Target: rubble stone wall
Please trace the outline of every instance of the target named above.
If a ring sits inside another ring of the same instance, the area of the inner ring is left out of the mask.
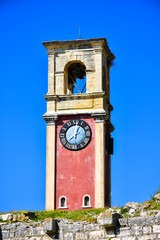
[[[112,225],[111,222],[115,223],[115,219],[111,218],[110,220],[110,224],[106,224],[107,221],[100,221],[96,224],[97,223],[77,222],[72,222],[69,220],[62,219],[60,220],[49,219],[44,221],[39,222],[21,223],[23,222],[13,223],[0,223],[0,240],[45,240],[49,239],[70,240],[105,240],[103,239],[110,240],[155,240],[160,239],[160,215],[153,215],[155,216],[135,217],[126,219],[122,218],[117,219],[116,225]]]

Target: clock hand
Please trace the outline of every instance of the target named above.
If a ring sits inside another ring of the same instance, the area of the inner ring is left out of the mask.
[[[74,137],[75,137],[77,130],[78,127],[76,122],[76,127],[74,133]]]
[[[79,132],[78,132],[74,135],[76,136],[81,133]]]
[[[68,139],[70,140],[74,137],[75,138],[78,136],[76,135],[80,133],[77,133],[77,132],[79,128],[76,123],[76,127],[78,128],[75,128],[74,135],[73,135]]]
[[[70,140],[75,136],[73,135],[68,139]]]
[[[76,134],[75,135],[79,134],[78,131],[80,127],[79,125],[76,130]]]
[[[78,131],[80,127],[81,126],[77,127],[76,132],[74,138],[75,136],[75,142],[77,138],[78,133],[79,134],[81,133],[79,132]]]

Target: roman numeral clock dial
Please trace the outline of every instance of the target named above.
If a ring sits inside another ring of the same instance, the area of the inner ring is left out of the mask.
[[[61,143],[65,148],[70,150],[73,151],[80,150],[86,147],[89,143],[91,139],[92,133],[91,129],[87,122],[86,122],[83,120],[70,120],[63,125],[60,131],[60,135],[59,135]]]

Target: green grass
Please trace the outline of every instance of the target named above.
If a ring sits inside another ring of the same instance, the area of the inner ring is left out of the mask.
[[[149,201],[144,202],[144,204],[147,203],[151,205],[147,208],[147,212],[149,210],[160,210],[160,201],[157,200],[154,196],[159,193],[160,193],[160,188],[158,188],[158,190],[152,194]]]
[[[91,210],[86,210],[68,211],[55,210],[53,211],[43,211],[35,212],[36,216],[36,217],[31,220],[38,221],[43,220],[47,218],[61,218],[68,219],[76,221],[81,221],[96,222],[97,220],[98,215],[102,212],[104,212],[107,210],[105,209],[89,209]]]
[[[156,200],[158,199],[155,198],[153,196],[150,202],[151,206],[146,210],[160,210],[160,202]]]
[[[104,208],[100,209],[91,209],[85,210],[69,211],[63,210],[65,211],[60,210],[46,211],[34,211],[30,212],[29,216],[29,218],[33,221],[40,221],[44,220],[48,218],[59,219],[69,219],[73,221],[82,221],[93,222],[97,222],[97,218],[101,212],[105,212],[108,208]],[[146,211],[151,210],[160,210],[160,201],[158,201],[155,197],[154,199],[155,194],[154,192],[154,195],[151,196],[151,200],[144,203],[143,204],[147,203],[151,205],[146,209]],[[114,211],[115,213],[117,209],[120,209],[120,213],[121,217],[127,218],[130,216],[128,212],[128,210],[123,207],[118,208],[116,207],[115,206]],[[10,212],[14,215],[19,215],[25,212],[29,212],[30,211],[18,211],[20,212],[13,211],[15,212]],[[139,216],[139,212],[135,212],[134,215],[135,216]],[[160,193],[160,187],[156,193]],[[0,222],[2,222],[2,220],[0,217]],[[0,215],[2,214],[6,214],[4,213],[0,213]],[[23,221],[27,221],[27,219],[25,220],[21,220]]]
[[[32,221],[40,221],[44,220],[48,218],[59,219],[69,219],[73,221],[82,221],[93,222],[97,222],[97,218],[98,216],[101,212],[105,212],[108,208],[105,208],[101,209],[92,209],[86,210],[68,211],[64,210],[64,211],[59,210],[47,211],[35,211],[31,212],[36,214],[35,215],[34,217],[33,215],[29,217]],[[19,211],[21,212],[12,213],[15,214],[21,214],[26,211]]]
[[[151,201],[155,200],[154,196],[159,193],[160,193],[160,188],[159,186],[157,191],[155,191],[151,196],[150,194]]]

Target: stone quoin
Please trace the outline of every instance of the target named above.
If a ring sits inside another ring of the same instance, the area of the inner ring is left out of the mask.
[[[48,92],[45,96],[47,103],[47,111],[43,116],[47,126],[46,172],[46,210],[61,209],[65,209],[72,210],[90,208],[102,208],[110,205],[111,177],[110,163],[111,159],[110,155],[113,153],[113,140],[110,133],[114,130],[110,120],[110,112],[114,109],[110,103],[110,68],[115,57],[109,48],[105,38],[98,38],[94,39],[43,42],[44,47],[48,50]]]

